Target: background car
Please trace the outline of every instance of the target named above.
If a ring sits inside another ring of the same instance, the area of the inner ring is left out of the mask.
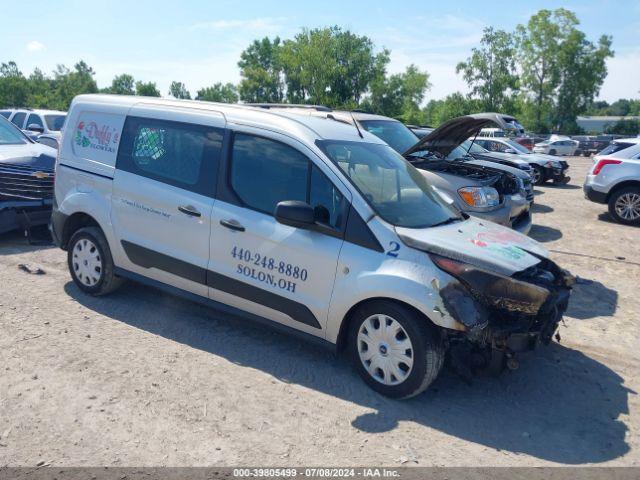
[[[473,141],[482,147],[492,152],[496,152],[513,155],[529,163],[532,169],[531,175],[535,185],[541,185],[552,179],[556,183],[567,183],[571,179],[567,174],[569,166],[567,162],[559,160],[552,156],[532,152],[513,140],[508,138],[492,138],[476,137]]]
[[[47,225],[51,215],[53,194],[54,174],[56,151],[50,147],[34,142],[15,126],[3,118],[0,118],[0,234],[16,229],[24,228],[29,236],[33,226]]]
[[[534,138],[530,137],[518,137],[513,139],[515,140],[515,141],[526,148],[531,152],[535,144],[535,142]]]
[[[611,155],[622,151],[632,147],[640,144],[640,138],[634,137],[632,138],[626,138],[616,139],[612,141],[604,148],[597,152],[597,157],[594,157],[594,161],[597,161],[599,156],[607,155]]]
[[[0,110],[0,114],[6,118],[30,136],[44,134],[55,136],[59,139],[66,117],[66,112],[51,110],[10,109]]]
[[[602,154],[594,157],[594,164],[588,174],[583,187],[586,198],[597,203],[607,204],[610,215],[617,222],[629,225],[640,225],[640,142],[632,146],[609,154]]]
[[[564,139],[551,139],[535,144],[533,151],[535,153],[539,153],[559,156],[564,155],[572,156],[575,155],[581,155],[581,151],[579,148],[579,142],[568,138]]]

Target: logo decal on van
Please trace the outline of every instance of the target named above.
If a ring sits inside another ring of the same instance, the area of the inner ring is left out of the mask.
[[[76,127],[75,141],[76,145],[86,148],[90,148],[115,154],[120,137],[117,129],[105,124],[100,125],[93,121],[87,123],[80,121]]]

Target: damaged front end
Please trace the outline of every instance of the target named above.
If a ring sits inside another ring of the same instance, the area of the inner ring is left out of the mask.
[[[452,333],[448,336],[449,348],[456,364],[462,362],[477,369],[487,369],[491,371],[501,371],[504,367],[517,368],[517,353],[535,349],[540,343],[549,345],[567,308],[570,294],[575,278],[550,260],[539,257],[539,263],[509,276],[489,271],[467,263],[430,253],[431,258],[438,267],[457,279],[439,292],[444,306],[450,315],[465,327],[465,331]]]

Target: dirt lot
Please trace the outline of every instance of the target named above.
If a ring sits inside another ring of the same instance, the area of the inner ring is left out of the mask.
[[[565,325],[560,330],[563,341],[524,359],[519,369],[497,378],[478,378],[470,385],[448,370],[427,393],[405,402],[387,400],[368,390],[344,360],[298,340],[221,316],[212,310],[130,283],[110,298],[85,297],[69,279],[64,252],[52,247],[30,247],[18,234],[0,239],[0,466],[50,464],[55,466],[142,465],[372,465],[470,466],[582,464],[640,465],[640,404],[636,393],[640,388],[640,298],[637,291],[640,278],[640,230],[609,222],[605,207],[584,200],[580,186],[591,160],[571,158],[572,183],[563,187],[546,186],[538,189],[532,235],[551,249],[553,258],[582,278],[574,293]],[[28,274],[17,266],[22,263],[45,270],[45,275]]]

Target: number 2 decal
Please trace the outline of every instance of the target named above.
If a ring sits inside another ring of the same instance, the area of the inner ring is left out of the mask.
[[[398,242],[392,241],[389,244],[390,248],[386,253],[386,255],[393,257],[397,257],[398,256],[398,252],[400,249],[400,245]]]

